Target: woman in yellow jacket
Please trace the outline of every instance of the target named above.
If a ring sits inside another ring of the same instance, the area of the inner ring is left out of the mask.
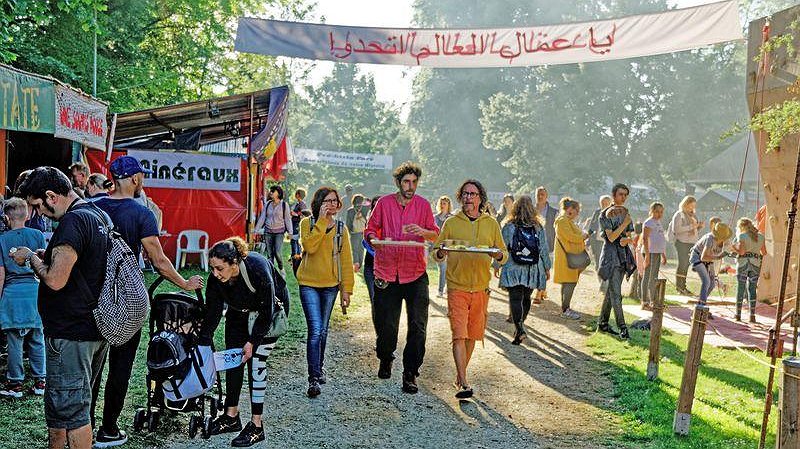
[[[341,304],[343,311],[348,306],[353,289],[354,279],[351,247],[349,233],[342,222],[334,218],[341,207],[341,201],[336,190],[329,187],[321,187],[315,193],[311,204],[312,216],[303,219],[300,224],[300,241],[303,253],[297,273],[300,297],[307,324],[307,357],[309,386],[306,394],[312,398],[317,396],[322,392],[320,386],[327,381],[324,370],[324,356],[330,318],[337,294],[341,291]]]
[[[472,397],[473,391],[467,381],[467,368],[477,340],[483,340],[487,319],[487,312],[489,296],[488,290],[491,277],[491,268],[493,261],[503,265],[508,260],[508,254],[499,225],[495,218],[486,213],[487,196],[486,191],[478,180],[466,180],[457,191],[457,198],[463,209],[445,221],[434,247],[438,248],[433,255],[434,260],[441,262],[447,258],[446,276],[447,286],[448,315],[452,333],[452,348],[456,369],[456,397],[462,399]],[[488,253],[471,253],[457,252],[449,253],[440,247],[448,240],[463,240],[470,246],[484,248]]]
[[[575,220],[580,213],[580,203],[566,196],[560,202],[561,212],[555,222],[555,232],[556,238],[554,264],[554,282],[561,285],[562,317],[572,319],[580,319],[580,314],[570,308],[571,300],[581,272],[580,270],[569,268],[566,253],[580,253],[586,249],[585,240],[588,236],[576,225]]]

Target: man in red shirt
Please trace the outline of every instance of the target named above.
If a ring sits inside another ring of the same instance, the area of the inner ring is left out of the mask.
[[[405,299],[408,325],[407,340],[403,355],[403,370],[402,388],[404,392],[413,394],[418,391],[416,380],[424,357],[429,303],[428,278],[426,272],[426,258],[424,245],[414,246],[382,245],[379,240],[407,241],[422,243],[435,240],[439,230],[435,223],[429,201],[415,194],[422,171],[418,165],[407,161],[394,170],[393,175],[399,192],[382,197],[375,206],[363,236],[375,249],[374,269],[375,277],[375,289],[374,312],[377,336],[376,347],[380,365],[378,377],[384,379],[391,378],[392,364],[397,344],[402,301]]]

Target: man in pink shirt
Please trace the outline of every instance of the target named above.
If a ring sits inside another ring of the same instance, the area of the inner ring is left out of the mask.
[[[425,352],[426,330],[428,318],[429,297],[425,250],[423,246],[399,246],[378,244],[375,240],[413,241],[422,243],[435,240],[439,230],[435,223],[429,201],[415,194],[421,173],[420,166],[410,162],[405,162],[394,170],[393,175],[399,192],[382,197],[375,206],[363,236],[375,249],[374,269],[375,283],[374,315],[377,334],[377,355],[380,361],[378,377],[384,379],[391,378],[392,364],[397,344],[402,301],[405,300],[408,324],[407,340],[403,355],[403,369],[402,390],[407,393],[416,393],[418,389],[416,382]]]

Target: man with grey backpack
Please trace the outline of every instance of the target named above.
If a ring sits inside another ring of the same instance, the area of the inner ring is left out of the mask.
[[[138,264],[139,255],[144,250],[156,271],[182,289],[192,291],[203,287],[202,277],[196,275],[187,280],[176,271],[169,258],[165,255],[159,240],[159,229],[153,212],[136,200],[143,190],[144,175],[151,171],[144,168],[136,158],[129,156],[123,156],[114,160],[109,167],[115,188],[111,195],[97,200],[94,204],[108,216],[118,236],[123,240],[128,249],[130,256],[120,273],[129,273],[131,279],[124,284],[125,289],[134,284],[144,289],[141,271]],[[127,442],[127,434],[118,427],[118,420],[122,411],[137,351],[141,337],[141,323],[132,327],[133,334],[127,341],[116,344],[111,337],[108,359],[108,375],[105,383],[102,422],[95,439],[95,447],[102,448],[117,446]],[[92,408],[93,416],[102,383],[98,380],[93,387],[93,397]],[[139,296],[135,291],[127,295],[129,299]],[[146,290],[140,291],[148,302]]]

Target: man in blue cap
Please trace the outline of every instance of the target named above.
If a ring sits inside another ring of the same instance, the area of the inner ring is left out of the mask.
[[[196,275],[187,280],[179,274],[165,254],[158,238],[160,232],[154,214],[135,199],[143,188],[144,175],[153,173],[142,166],[136,158],[129,156],[123,156],[114,160],[109,167],[115,186],[113,194],[94,203],[109,215],[115,228],[137,256],[144,249],[156,271],[182,289],[192,291],[203,287],[202,277]],[[137,349],[141,336],[141,331],[128,342],[121,346],[110,348],[108,358],[109,370],[105,388],[102,423],[97,432],[95,447],[103,448],[121,445],[127,441],[127,436],[118,426],[117,421],[122,410]],[[93,387],[93,410],[98,396],[100,384],[99,379]]]

